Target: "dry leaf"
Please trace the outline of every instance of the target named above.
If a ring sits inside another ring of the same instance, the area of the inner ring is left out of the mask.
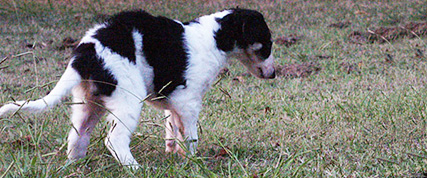
[[[301,37],[295,35],[291,35],[287,37],[280,37],[275,40],[275,43],[279,45],[286,45],[284,46],[288,47],[297,43],[301,38]]]
[[[245,81],[243,76],[237,76],[232,79],[232,80],[236,82],[242,83],[246,82]]]
[[[271,112],[271,108],[268,106],[264,108],[264,113],[266,114]]]
[[[279,71],[277,75],[281,75],[287,78],[303,78],[316,73],[321,70],[321,69],[318,63],[314,62],[303,62],[305,63],[297,64],[290,64],[282,66],[276,66],[276,70]]]
[[[370,15],[368,13],[362,10],[358,10],[354,12],[356,13],[354,14],[359,15]]]
[[[62,46],[60,48],[64,49],[67,48],[74,48],[78,45],[79,41],[74,39],[70,37],[65,37],[67,38],[64,38],[62,42]]]
[[[348,27],[352,24],[350,23],[352,22],[346,21],[342,22],[334,23],[327,26],[329,27],[338,28],[340,29]]]

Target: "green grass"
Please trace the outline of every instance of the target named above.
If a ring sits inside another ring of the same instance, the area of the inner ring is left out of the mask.
[[[264,14],[273,34],[274,39],[292,34],[303,37],[296,44],[289,47],[274,44],[274,54],[279,65],[316,61],[321,70],[305,78],[291,78],[279,77],[274,80],[261,80],[245,75],[245,69],[234,60],[230,61],[230,73],[210,89],[204,101],[204,109],[200,116],[200,140],[197,157],[184,158],[164,153],[164,141],[163,114],[151,107],[144,107],[141,117],[141,122],[131,144],[132,152],[143,168],[134,172],[120,166],[109,153],[103,143],[107,123],[101,122],[94,131],[87,158],[74,163],[66,162],[66,136],[71,127],[69,105],[63,104],[42,114],[32,114],[20,112],[12,117],[0,117],[0,177],[326,177],[411,177],[427,171],[427,134],[426,109],[427,57],[415,57],[416,49],[421,50],[427,56],[427,37],[403,38],[389,42],[356,44],[349,41],[350,32],[392,26],[404,25],[409,22],[427,22],[427,2],[422,0],[406,1],[254,1],[202,1],[196,2],[166,1],[117,3],[99,0],[91,2],[57,1],[26,1],[13,0],[0,2],[0,105],[12,100],[35,99],[45,95],[52,88],[63,72],[71,55],[71,49],[61,49],[62,40],[67,37],[78,39],[82,37],[87,29],[107,15],[128,9],[143,8],[151,13],[185,21],[223,9],[236,6],[258,10]],[[351,26],[342,29],[328,28],[329,24],[350,20]],[[349,72],[343,67],[343,63],[354,64],[356,70]],[[244,76],[242,83],[232,79],[237,76]],[[386,62],[386,55],[392,55],[393,63]],[[37,44],[35,49],[27,48],[25,44]],[[330,56],[326,60],[315,57],[320,55]]]

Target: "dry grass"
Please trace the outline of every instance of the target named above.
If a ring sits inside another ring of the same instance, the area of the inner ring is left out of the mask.
[[[64,104],[43,114],[18,113],[14,117],[0,118],[0,176],[13,177],[170,177],[331,177],[383,177],[420,176],[427,171],[426,108],[427,89],[426,64],[427,41],[425,36],[404,36],[383,42],[359,38],[351,36],[356,30],[363,33],[377,29],[404,26],[409,23],[426,23],[427,3],[423,1],[209,1],[152,1],[148,2],[84,1],[12,1],[0,1],[0,103],[5,103],[14,99],[35,99],[47,93],[63,72],[71,53],[71,48],[63,48],[65,38],[79,39],[87,29],[110,14],[127,9],[143,8],[152,13],[186,21],[208,13],[235,6],[256,9],[264,14],[272,30],[274,39],[289,39],[298,37],[294,44],[278,43],[274,45],[274,53],[278,60],[278,65],[292,67],[284,73],[303,71],[297,67],[309,64],[317,71],[290,77],[283,76],[271,81],[259,80],[247,75],[245,70],[234,60],[230,61],[229,71],[207,95],[204,102],[205,107],[200,119],[200,134],[201,140],[198,157],[186,159],[164,154],[162,114],[150,107],[145,107],[141,116],[141,123],[131,145],[133,152],[144,168],[135,173],[119,166],[111,156],[103,144],[106,124],[100,124],[94,132],[89,156],[77,163],[67,163],[65,152],[66,136],[70,127],[68,106]],[[350,22],[336,29],[333,24]]]

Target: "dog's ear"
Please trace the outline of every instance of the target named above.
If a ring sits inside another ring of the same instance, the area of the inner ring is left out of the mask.
[[[243,49],[248,49],[248,47],[255,51],[260,51],[261,56],[266,59],[271,53],[272,42],[271,41],[271,33],[267,25],[263,16],[259,12],[255,11],[249,11],[243,14],[241,19],[243,20],[241,24],[241,40],[237,41],[238,46]]]
[[[242,23],[242,37],[246,44],[246,45],[243,46],[250,45],[251,45],[257,42],[269,41],[271,37],[271,35],[267,25],[262,15],[258,13],[251,13],[246,16],[246,17],[242,18],[243,22]]]
[[[239,29],[240,24],[237,23],[236,16],[235,14],[229,14],[220,19],[217,19],[218,23],[220,23],[221,26],[219,30],[215,33],[215,38],[217,42],[217,47],[222,50],[225,51],[232,51],[235,46],[237,38],[239,38],[239,36],[241,29]]]

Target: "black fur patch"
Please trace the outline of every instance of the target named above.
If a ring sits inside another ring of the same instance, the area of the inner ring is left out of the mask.
[[[238,48],[245,49],[249,46],[257,42],[261,43],[263,46],[257,53],[264,59],[268,58],[271,52],[271,48],[272,44],[271,39],[271,34],[262,14],[258,12],[253,10],[241,9],[231,9],[233,12],[227,15],[220,19],[217,19],[218,23],[220,23],[221,27],[215,34],[215,38],[217,42],[217,47],[225,52],[232,51],[236,44]]]
[[[135,16],[127,15],[127,16],[121,13],[115,16],[107,21],[107,26],[104,28],[98,29],[96,33],[93,37],[99,40],[101,44],[109,48],[114,52],[118,53],[122,56],[126,57],[132,62],[136,65],[135,47],[132,32],[134,28],[132,24],[139,20]]]
[[[182,25],[170,19],[161,16],[155,17],[143,11],[126,11],[118,14],[109,19],[106,27],[98,30],[94,36],[97,39],[105,46],[109,47],[113,51],[121,55],[126,57],[135,64],[135,49],[132,31],[136,30],[143,35],[143,44],[142,49],[148,64],[153,67],[154,75],[154,89],[157,94],[168,95],[179,85],[185,85],[184,72],[187,66],[187,53],[184,46],[183,37],[184,29]]]
[[[149,23],[145,24],[142,32],[144,36],[143,41],[143,51],[149,65],[153,67],[154,73],[154,91],[161,95],[169,95],[177,86],[186,84],[184,73],[187,67],[188,61],[188,56],[183,39],[184,29],[181,25],[174,21],[164,17],[156,17]]]
[[[117,83],[116,79],[113,76],[109,70],[104,68],[104,64],[102,59],[101,59],[96,55],[95,46],[93,43],[83,43],[78,46],[74,51],[74,60],[71,65],[79,73],[83,80],[89,80],[93,81],[97,89],[93,95],[102,95],[111,96],[112,92],[115,90]]]

